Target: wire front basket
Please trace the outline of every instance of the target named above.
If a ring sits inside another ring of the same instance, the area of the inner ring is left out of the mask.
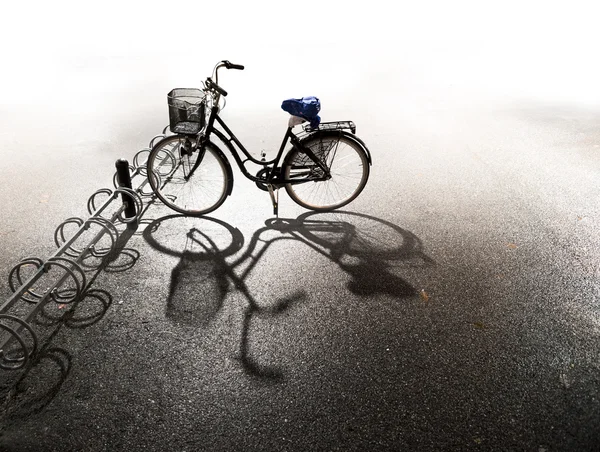
[[[195,135],[201,131],[205,124],[205,95],[202,90],[193,88],[177,88],[168,93],[168,98],[169,116],[170,130],[174,133]]]

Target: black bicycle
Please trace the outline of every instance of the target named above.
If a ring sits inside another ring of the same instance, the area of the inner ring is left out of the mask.
[[[355,135],[356,127],[352,121],[325,122],[313,127],[307,123],[298,134],[291,131],[294,127],[306,122],[306,118],[291,115],[282,144],[275,158],[267,161],[262,151],[260,161],[251,155],[219,116],[221,99],[228,94],[218,83],[218,70],[222,68],[243,70],[244,66],[224,60],[215,66],[212,77],[207,78],[202,89],[177,88],[168,93],[169,127],[173,134],[162,139],[153,146],[147,161],[148,178],[153,191],[164,204],[176,211],[191,216],[200,216],[217,209],[233,191],[233,172],[227,157],[211,138],[215,136],[229,149],[243,174],[260,188],[270,193],[275,215],[278,209],[278,189],[284,187],[291,198],[302,207],[317,211],[327,211],[339,208],[353,201],[365,187],[370,172],[371,156],[364,142]],[[262,167],[254,176],[246,167],[247,161]],[[291,149],[282,157],[289,141]],[[216,123],[223,129],[215,128]]]

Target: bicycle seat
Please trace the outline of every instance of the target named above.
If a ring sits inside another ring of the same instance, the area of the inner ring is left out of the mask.
[[[288,99],[283,101],[281,107],[283,110],[289,113],[293,116],[299,117],[308,120],[312,128],[317,128],[320,123],[321,119],[318,115],[320,108],[320,103],[319,99],[313,96],[309,96],[298,99]]]

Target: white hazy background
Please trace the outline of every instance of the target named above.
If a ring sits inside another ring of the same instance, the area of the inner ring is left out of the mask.
[[[145,1],[59,2],[3,2],[0,35],[2,44],[2,99],[4,103],[37,102],[50,95],[64,101],[69,90],[79,91],[97,89],[107,80],[137,89],[158,80],[192,83],[207,74],[217,60],[225,58],[247,64],[248,70],[239,86],[256,95],[280,86],[319,83],[340,85],[340,90],[371,78],[377,85],[388,84],[395,91],[405,84],[434,86],[442,90],[477,92],[481,94],[537,98],[545,100],[596,103],[600,100],[598,85],[600,79],[598,15],[593,2],[509,1],[496,2],[434,1],[411,2],[353,1],[236,1],[226,0],[182,2]],[[139,69],[134,80],[129,70],[137,65]]]
[[[247,135],[263,134],[276,136],[268,144],[276,146],[287,121],[279,109],[282,99],[316,94],[323,102],[323,120],[339,119],[370,120],[369,126],[381,134],[404,119],[440,109],[455,110],[524,102],[595,107],[600,103],[600,78],[598,16],[593,2],[507,1],[498,2],[452,1],[387,2],[379,1],[201,1],[118,1],[88,2],[59,0],[50,2],[2,2],[0,97],[1,134],[7,138],[16,129],[31,132],[23,121],[39,119],[34,130],[58,137],[70,133],[119,137],[119,128],[131,129],[134,138],[147,139],[149,129],[156,133],[167,123],[166,94],[172,87],[196,87],[211,71],[216,62],[223,59],[246,65],[246,71],[224,73],[219,81],[230,93],[226,112],[234,123],[243,119],[248,127]]]

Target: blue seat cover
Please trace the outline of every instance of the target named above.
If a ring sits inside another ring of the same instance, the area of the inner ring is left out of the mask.
[[[292,115],[300,117],[309,121],[311,128],[315,129],[319,126],[321,119],[318,113],[320,110],[320,102],[318,98],[313,96],[310,96],[299,99],[288,99],[283,101],[281,108]]]

